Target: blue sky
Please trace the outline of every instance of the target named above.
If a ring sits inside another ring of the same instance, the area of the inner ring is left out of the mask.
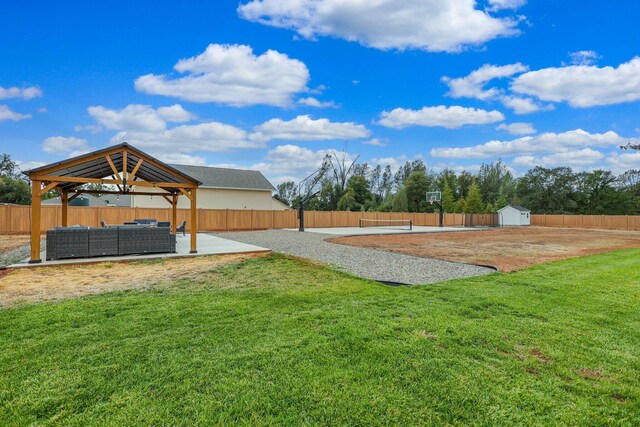
[[[125,140],[169,162],[259,169],[275,183],[304,176],[329,150],[343,150],[371,164],[396,165],[419,158],[436,171],[445,167],[475,171],[483,163],[502,159],[519,175],[534,166],[570,166],[579,171],[605,167],[618,173],[640,166],[640,154],[625,152],[617,147],[640,138],[640,32],[637,28],[640,6],[634,1],[616,2],[533,0],[377,0],[300,0],[222,1],[143,1],[79,2],[66,8],[52,2],[8,2],[0,15],[0,36],[3,59],[0,63],[0,147],[25,167],[54,161]]]

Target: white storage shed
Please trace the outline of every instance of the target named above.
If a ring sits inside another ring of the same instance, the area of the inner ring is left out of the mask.
[[[499,220],[500,226],[526,226],[530,225],[530,217],[531,211],[521,206],[509,205],[505,207],[498,210]]]

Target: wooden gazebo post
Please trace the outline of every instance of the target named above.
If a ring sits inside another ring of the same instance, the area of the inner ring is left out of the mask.
[[[191,248],[190,253],[194,254],[197,253],[196,247],[197,233],[197,215],[196,192],[197,192],[196,188],[192,188],[190,192],[191,194],[191,203],[190,207],[191,221],[190,238],[191,236]]]
[[[173,193],[172,196],[172,217],[171,221],[172,233],[176,235],[177,229],[177,208],[178,198],[177,194]]]
[[[41,181],[34,180],[32,183],[31,219],[31,250],[29,263],[41,263],[40,254],[40,243],[41,213]]]
[[[68,225],[68,189],[63,189],[61,192],[61,202],[62,206],[61,213],[62,214],[61,223],[63,227],[67,227]]]

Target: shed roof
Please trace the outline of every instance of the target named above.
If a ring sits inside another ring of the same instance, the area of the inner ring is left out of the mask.
[[[171,164],[172,167],[184,173],[197,179],[202,183],[200,187],[211,188],[249,190],[268,191],[275,191],[274,187],[261,172],[253,170],[248,170],[224,168],[200,166]]]
[[[516,205],[508,205],[498,210],[499,211],[501,211],[508,208],[512,208],[522,212],[530,212],[530,209],[528,209],[524,207]]]

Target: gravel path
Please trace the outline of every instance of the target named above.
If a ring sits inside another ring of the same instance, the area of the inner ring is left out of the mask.
[[[422,284],[438,282],[451,279],[469,277],[493,273],[494,270],[477,266],[434,259],[417,257],[384,251],[327,243],[324,239],[337,236],[314,233],[301,233],[296,231],[280,230],[268,230],[264,231],[214,233],[219,237],[268,248],[289,255],[312,259],[333,265],[355,275],[381,281],[409,284]]]

